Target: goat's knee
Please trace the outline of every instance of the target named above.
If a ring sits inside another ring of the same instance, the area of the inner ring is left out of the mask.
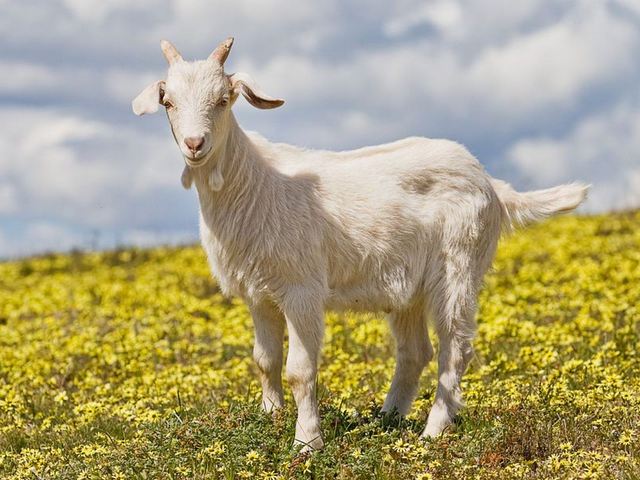
[[[284,404],[284,399],[281,376],[282,372],[282,360],[281,353],[273,352],[264,349],[260,346],[256,344],[254,348],[253,357],[256,365],[259,371],[262,388],[262,408],[267,412],[271,412],[276,409],[281,408]]]
[[[422,366],[425,367],[434,357],[434,350],[428,336],[426,336],[423,341],[420,345],[419,350],[419,354],[422,362]]]
[[[397,356],[398,364],[402,365],[404,369],[414,371],[421,372],[434,357],[434,350],[427,333],[425,333],[412,339],[412,341],[402,346],[398,346]]]
[[[314,383],[317,372],[315,367],[311,365],[287,365],[286,374],[287,381],[293,390],[298,388],[304,386]]]
[[[282,359],[280,353],[265,348],[261,345],[255,343],[253,351],[253,359],[261,375],[264,375],[269,377],[276,373],[280,374],[282,367]]]
[[[415,348],[415,349],[411,351],[397,352],[397,356],[396,361],[399,368],[403,374],[408,374],[421,372],[431,359],[434,353],[428,351]]]
[[[306,410],[307,406],[310,408],[312,403],[315,404],[315,388],[317,372],[317,366],[315,361],[307,356],[306,352],[298,351],[292,351],[290,345],[290,350],[287,362],[286,371],[286,375],[287,381],[291,388],[295,400],[299,408],[306,409],[300,413],[307,413],[314,417],[313,410]]]

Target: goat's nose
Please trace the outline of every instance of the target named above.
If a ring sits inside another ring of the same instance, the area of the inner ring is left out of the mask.
[[[201,149],[204,143],[204,138],[205,137],[202,136],[198,137],[185,137],[184,142],[191,152],[195,154],[197,152]]]

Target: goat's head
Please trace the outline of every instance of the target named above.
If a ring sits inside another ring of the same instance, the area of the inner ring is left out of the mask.
[[[188,165],[194,167],[204,165],[211,156],[223,143],[227,136],[229,128],[230,109],[240,93],[254,106],[263,109],[276,108],[283,104],[283,100],[273,98],[263,93],[249,75],[242,73],[236,73],[229,75],[224,72],[224,63],[228,56],[234,39],[229,37],[217,47],[205,61],[185,62],[177,49],[169,42],[164,39],[161,43],[161,48],[169,66],[166,80],[159,80],[146,87],[132,102],[133,111],[138,115],[157,112],[159,105],[164,105],[176,141]]]

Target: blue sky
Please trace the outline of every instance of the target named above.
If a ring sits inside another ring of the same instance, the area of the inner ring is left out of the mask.
[[[594,184],[585,213],[640,206],[640,2],[636,0],[452,0],[375,2],[328,0],[323,2],[274,0],[221,2],[198,0],[0,0],[0,247],[0,258],[51,250],[189,241],[197,240],[197,204],[194,191],[184,191],[180,184],[182,160],[162,114],[140,118],[131,114],[130,101],[145,85],[164,76],[166,65],[158,46],[162,37],[173,41],[186,58],[204,58],[226,36],[236,38],[226,71],[248,71],[267,93],[286,99],[285,107],[271,111],[256,111],[240,99],[234,108],[240,124],[275,140],[316,148],[346,149],[415,135],[452,138],[466,145],[495,176],[508,180],[520,189],[545,187],[572,179]]]

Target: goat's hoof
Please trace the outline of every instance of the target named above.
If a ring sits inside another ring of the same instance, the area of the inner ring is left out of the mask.
[[[394,428],[399,426],[404,418],[404,416],[400,414],[398,410],[394,407],[393,409],[387,410],[382,410],[380,413],[380,417],[383,428]]]
[[[293,445],[294,448],[300,448],[299,454],[305,454],[310,453],[314,451],[320,450],[324,447],[324,443],[321,437],[317,437],[306,442],[295,438]]]
[[[268,402],[270,403],[263,402],[262,405],[262,409],[266,414],[270,414],[274,416],[283,408],[283,405],[278,403]]]
[[[428,442],[436,439],[440,434],[436,434],[424,432],[420,435],[419,439],[422,441]]]
[[[420,437],[421,440],[432,440],[437,438],[444,434],[448,430],[450,429],[452,424],[450,422],[445,424],[427,425],[424,430]]]

